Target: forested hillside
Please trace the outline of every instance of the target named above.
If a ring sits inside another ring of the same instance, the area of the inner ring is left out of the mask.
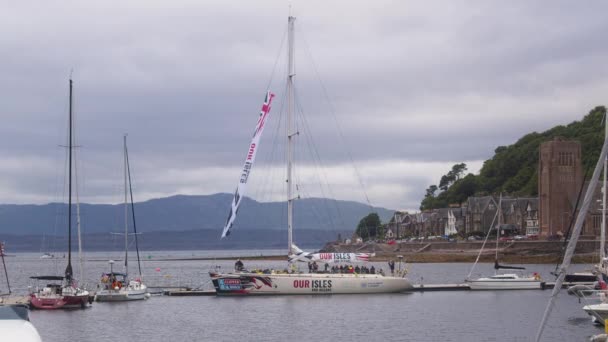
[[[478,176],[470,173],[465,176],[466,164],[457,164],[445,175],[440,179],[438,185],[432,185],[427,188],[425,196],[421,203],[421,210],[434,209],[465,201],[469,196],[493,194],[501,192],[515,196],[536,196],[538,189],[537,185],[538,177],[537,173],[540,143],[560,137],[568,139],[575,139],[581,142],[583,158],[583,168],[588,174],[592,173],[601,149],[605,131],[603,121],[607,109],[601,105],[592,110],[580,121],[575,121],[565,126],[560,125],[541,133],[533,132],[522,137],[514,144],[507,146],[500,146],[495,149],[495,155],[490,159],[485,161]]]

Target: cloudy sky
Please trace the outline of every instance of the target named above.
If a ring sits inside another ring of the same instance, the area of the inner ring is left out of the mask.
[[[285,34],[289,3],[285,1],[49,1],[3,1],[0,13],[0,203],[43,203],[62,200],[65,151],[68,100],[68,77],[74,78],[80,196],[84,202],[119,203],[122,183],[122,134],[128,132],[136,199],[140,200],[177,194],[209,194],[234,190],[267,85],[278,94],[252,176],[251,195],[261,200],[282,199],[284,146],[279,123],[284,125]],[[497,146],[513,143],[524,134],[580,119],[593,107],[608,102],[607,3],[589,0],[584,6],[572,1],[535,2],[523,1],[350,1],[292,1],[292,14],[296,16],[296,87],[300,113],[297,174],[300,195],[322,195],[365,202],[366,193],[372,204],[393,208],[417,208],[426,188],[457,163],[464,162],[476,173]]]

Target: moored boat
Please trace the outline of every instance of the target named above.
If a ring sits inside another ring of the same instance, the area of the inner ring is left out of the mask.
[[[608,319],[608,303],[601,302],[603,303],[593,304],[584,306],[583,309],[588,315],[592,317],[593,321],[598,324],[604,325],[606,320]]]
[[[495,262],[494,263],[495,274],[491,276],[474,279],[470,277],[474,269],[492,230],[493,221],[478,255],[477,259],[465,281],[469,286],[471,290],[517,290],[542,289],[542,283],[540,274],[534,273],[531,275],[524,276],[514,273],[499,273],[500,269],[511,270],[525,270],[525,268],[517,266],[501,265],[498,261],[500,229],[502,218],[502,194],[501,194],[495,219],[498,217],[498,224],[495,226],[496,230]]]
[[[497,274],[493,276],[480,278],[473,280],[468,280],[467,283],[470,286],[471,290],[513,290],[536,289],[541,289],[541,284],[540,277],[521,277],[517,274],[513,273]]]
[[[72,132],[73,128],[72,105],[73,101],[72,96],[73,80],[69,79],[69,129],[68,148],[69,152],[68,177],[68,213],[67,217],[68,225],[68,258],[64,276],[35,276],[30,278],[42,281],[51,281],[54,283],[48,283],[42,286],[38,286],[30,295],[31,307],[41,309],[84,308],[90,300],[88,291],[79,287],[74,279],[71,260],[72,252],[72,179],[74,139]]]
[[[90,301],[90,295],[88,291],[80,288],[72,283],[66,278],[62,276],[35,276],[29,278],[47,282],[47,284],[37,287],[34,292],[30,294],[30,303],[33,308],[50,310],[57,309],[64,309],[85,308]]]
[[[218,295],[263,295],[334,294],[356,294],[389,293],[403,292],[413,288],[406,278],[399,277],[383,276],[379,274],[344,274],[322,273],[282,273],[266,274],[244,272],[240,273],[210,273],[214,286]]]
[[[124,150],[124,222],[125,250],[124,273],[118,273],[113,271],[114,260],[109,260],[110,268],[110,272],[102,275],[101,282],[101,290],[96,293],[95,300],[102,302],[112,302],[142,300],[150,297],[147,287],[142,280],[141,263],[139,253],[133,196],[131,182],[129,162],[127,146],[127,135],[124,135],[123,143]],[[131,203],[131,213],[134,231],[136,249],[139,273],[139,277],[130,281],[128,275],[128,243],[129,227],[128,223],[129,211],[128,194],[130,193]]]
[[[287,257],[291,271],[250,272],[239,269],[232,273],[209,272],[217,295],[282,295],[309,294],[315,295],[391,293],[411,290],[413,286],[405,277],[405,271],[398,276],[385,276],[381,274],[332,273],[300,273],[295,270],[295,262],[323,261],[329,263],[369,261],[370,255],[365,253],[307,253],[302,251],[293,244],[293,234],[294,200],[300,196],[294,196],[293,171],[294,140],[299,133],[296,129],[294,115],[295,110],[294,91],[294,28],[295,17],[288,17],[288,39],[287,110],[287,172],[286,187],[287,209]],[[230,212],[222,234],[222,238],[229,235],[242,200],[259,145],[261,135],[269,115],[274,94],[268,90],[264,101],[231,206]]]

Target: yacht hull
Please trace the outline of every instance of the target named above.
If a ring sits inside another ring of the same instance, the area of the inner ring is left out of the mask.
[[[148,298],[149,296],[147,289],[143,289],[131,290],[103,290],[96,293],[95,297],[95,301],[100,302],[117,302],[128,301],[143,300]]]
[[[470,280],[466,282],[469,285],[471,290],[520,290],[537,289],[541,289],[541,281],[533,278],[527,279],[499,280],[485,278],[481,278],[477,280]]]
[[[30,299],[30,303],[31,307],[38,309],[47,310],[64,309],[68,309],[85,308],[88,302],[89,296],[88,294],[84,295],[70,295],[40,296],[37,294],[32,294]]]
[[[583,307],[583,310],[594,319],[594,322],[603,325],[605,324],[605,320],[608,319],[608,304],[602,303],[599,304],[587,305]]]
[[[221,296],[262,295],[311,295],[350,294],[395,293],[412,290],[413,286],[406,278],[392,277],[386,277],[381,275],[363,274],[271,274],[245,273],[228,273],[224,274],[210,273],[211,278],[217,294]]]

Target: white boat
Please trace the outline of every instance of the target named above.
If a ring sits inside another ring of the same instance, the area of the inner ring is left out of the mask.
[[[39,257],[41,258],[39,259],[49,259],[54,258],[52,257],[54,256],[49,253],[45,253]]]
[[[599,303],[597,304],[587,305],[582,308],[589,315],[590,315],[595,323],[603,325],[605,324],[605,320],[608,319],[608,303]]]
[[[497,210],[498,223],[496,226],[496,251],[494,268],[496,273],[492,276],[473,279],[470,278],[474,268],[478,261],[492,229],[490,228],[487,235],[481,250],[474,265],[465,282],[469,285],[471,290],[517,290],[542,289],[542,283],[540,275],[536,273],[526,276],[521,276],[515,273],[498,273],[501,269],[516,270],[524,270],[524,267],[499,265],[498,258],[501,219],[502,217],[502,196],[501,194]]]
[[[41,342],[42,340],[37,330],[31,322],[29,322],[27,306],[0,306],[0,334],[2,341],[37,342]]]
[[[541,289],[541,283],[539,278],[531,277],[521,277],[517,274],[513,273],[508,274],[497,274],[493,276],[480,278],[474,280],[470,280],[467,282],[471,289],[472,290],[511,290],[534,289]]]
[[[308,295],[313,294],[361,294],[384,293],[396,293],[411,290],[412,287],[408,280],[402,277],[384,276],[377,274],[344,274],[322,273],[278,273],[265,274],[245,272],[240,272],[220,274],[211,272],[210,275],[218,295],[294,295],[303,294]]]
[[[101,302],[116,302],[140,300],[146,299],[150,297],[147,286],[138,279],[129,281],[126,273],[109,272],[103,275],[102,282],[102,289],[96,293],[95,300]]]
[[[123,140],[124,144],[124,197],[125,250],[124,273],[113,272],[113,268],[114,260],[109,260],[110,272],[102,275],[100,289],[95,296],[95,300],[101,302],[113,302],[142,300],[150,297],[147,287],[142,280],[141,264],[140,261],[133,199],[127,145],[127,136],[125,135]],[[128,275],[128,237],[129,233],[128,222],[129,209],[128,194],[130,194],[131,204],[131,212],[133,223],[139,273],[139,277],[130,281]]]
[[[380,274],[330,273],[298,273],[292,263],[291,271],[259,273],[240,271],[229,273],[209,272],[217,295],[286,295],[305,294],[309,295],[390,293],[406,291],[412,289],[412,284],[403,276],[385,276]],[[286,185],[288,245],[288,258],[290,262],[317,260],[325,260],[332,263],[352,261],[365,261],[369,259],[369,255],[365,256],[361,253],[306,253],[298,249],[292,242],[293,217],[294,185],[292,181],[293,155],[293,141],[297,135],[293,117],[295,103],[293,89],[294,72],[293,47],[294,27],[295,17],[289,16],[288,21],[288,64],[287,87],[287,175]],[[230,230],[237,214],[240,202],[245,193],[248,178],[254,162],[263,128],[270,111],[273,94],[268,91],[259,117],[232,204],[229,216],[222,234],[222,238],[230,234]]]

